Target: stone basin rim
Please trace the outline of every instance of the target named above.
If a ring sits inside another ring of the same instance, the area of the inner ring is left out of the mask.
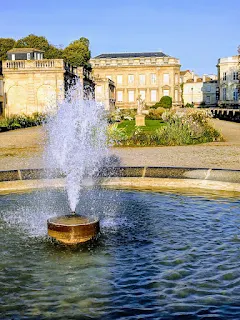
[[[94,185],[102,186],[107,188],[115,186],[122,189],[129,188],[135,188],[144,187],[148,188],[181,189],[187,189],[191,188],[196,189],[233,192],[240,193],[240,170],[230,169],[199,168],[179,167],[164,167],[157,166],[153,167],[141,166],[123,166],[119,167],[103,167],[93,178]],[[49,188],[61,188],[65,187],[65,177],[59,171],[49,172],[49,169],[39,168],[37,169],[24,169],[0,171],[0,194],[7,192],[20,192],[24,190],[42,189]]]

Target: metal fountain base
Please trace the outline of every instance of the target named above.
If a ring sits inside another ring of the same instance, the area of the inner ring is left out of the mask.
[[[48,230],[48,235],[58,241],[64,244],[69,245],[73,245],[77,244],[84,243],[92,239],[96,238],[100,230],[99,219],[93,220],[86,217],[74,214],[70,214],[72,215],[68,215],[57,217],[51,218],[47,220]]]

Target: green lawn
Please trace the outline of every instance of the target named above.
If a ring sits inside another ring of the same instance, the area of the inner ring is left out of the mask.
[[[145,122],[146,126],[140,126],[139,128],[144,131],[147,132],[151,133],[165,125],[165,124],[163,121],[159,120],[145,120]],[[129,135],[136,130],[137,127],[135,125],[135,120],[130,121],[128,120],[123,120],[122,122],[118,124],[118,127],[121,128],[125,128],[128,135]]]

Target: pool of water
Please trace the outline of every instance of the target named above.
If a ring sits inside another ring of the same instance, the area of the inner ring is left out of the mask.
[[[4,195],[0,196],[0,319],[210,319],[240,319],[240,201],[236,198],[208,197],[200,196],[139,191],[83,190],[77,212],[91,216],[98,215],[101,220],[101,235],[97,242],[88,245],[68,248],[52,243],[47,237],[46,219],[50,217],[68,213],[65,191],[47,191]]]

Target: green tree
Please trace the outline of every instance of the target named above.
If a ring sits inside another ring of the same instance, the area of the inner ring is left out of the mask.
[[[17,39],[16,46],[18,48],[34,48],[39,49],[45,51],[47,51],[50,45],[47,39],[43,36],[37,36],[33,34],[31,34],[27,36],[18,40]]]
[[[83,37],[70,43],[64,50],[63,55],[66,61],[70,63],[71,65],[76,66],[87,66],[91,55],[89,48],[89,39]]]
[[[45,36],[39,36],[32,34],[18,40],[16,44],[16,47],[21,48],[34,48],[39,49],[44,51],[44,58],[49,59],[55,59],[62,58],[63,56],[63,50],[58,48],[55,46],[49,43]]]
[[[3,60],[7,59],[7,54],[6,54],[8,50],[12,49],[15,45],[15,40],[11,38],[0,38],[0,61]]]
[[[45,51],[44,56],[47,59],[59,59],[63,58],[63,50],[56,47],[52,45],[49,45],[48,49]]]
[[[161,100],[154,105],[150,107],[154,109],[161,108],[165,108],[170,109],[172,106],[172,98],[168,96],[164,96],[160,99]]]
[[[172,106],[172,98],[169,96],[163,96],[160,100],[160,107],[166,108],[170,109]]]

